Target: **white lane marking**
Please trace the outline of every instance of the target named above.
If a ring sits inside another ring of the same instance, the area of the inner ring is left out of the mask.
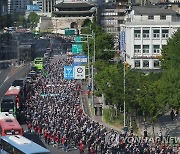
[[[0,86],[0,89],[2,87],[5,82],[10,78],[8,77],[6,77],[6,79],[4,81]]]

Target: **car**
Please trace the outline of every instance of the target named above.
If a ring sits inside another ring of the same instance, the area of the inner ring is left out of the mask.
[[[49,53],[44,53],[44,58],[48,58],[49,57]]]

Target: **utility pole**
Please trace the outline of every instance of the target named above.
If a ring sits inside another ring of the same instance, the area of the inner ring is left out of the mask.
[[[126,103],[125,99],[126,99],[125,95],[126,91],[125,88],[126,90],[126,77],[125,73],[126,75],[125,68],[125,52],[123,52],[123,56],[124,54],[123,58],[124,66],[123,64],[124,68],[124,129],[126,126]]]

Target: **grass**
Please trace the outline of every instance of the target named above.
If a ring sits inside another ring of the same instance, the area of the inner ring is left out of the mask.
[[[108,124],[118,128],[121,129],[123,128],[123,114],[118,113],[117,117],[116,115],[113,115],[111,114],[115,112],[111,109],[103,109],[103,118],[104,122]]]

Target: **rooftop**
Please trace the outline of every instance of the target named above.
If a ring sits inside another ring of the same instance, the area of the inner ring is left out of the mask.
[[[85,2],[63,2],[56,4],[55,7],[58,8],[81,8],[94,7],[95,5]]]
[[[176,12],[172,10],[163,8],[156,6],[133,6],[132,9],[134,10],[134,14],[137,15],[177,15],[177,12]]]

